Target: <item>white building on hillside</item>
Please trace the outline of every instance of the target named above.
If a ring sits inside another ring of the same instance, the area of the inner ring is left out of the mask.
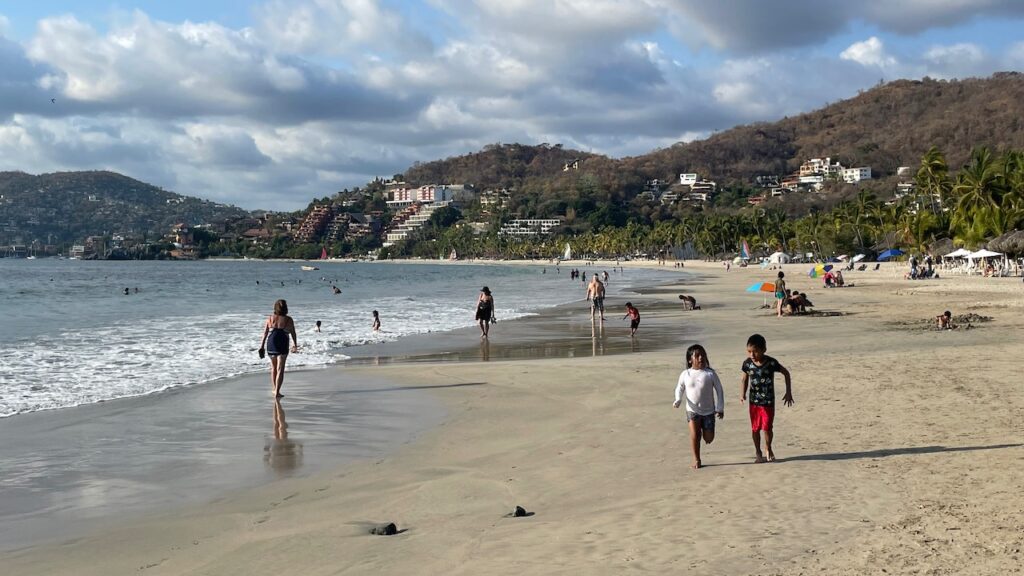
[[[558,219],[516,219],[502,225],[499,231],[499,235],[508,236],[530,236],[545,235],[549,234],[552,229],[561,225],[562,221]]]
[[[868,180],[872,179],[871,167],[859,167],[857,168],[847,168],[842,170],[842,177],[845,182],[855,184],[863,180]]]
[[[823,159],[819,158],[813,158],[805,162],[800,166],[799,175],[804,176],[819,174],[825,177],[839,177],[843,167],[838,162],[832,163],[830,156]]]
[[[680,176],[680,184],[690,186],[694,185],[697,181],[698,177],[696,173],[681,173]]]

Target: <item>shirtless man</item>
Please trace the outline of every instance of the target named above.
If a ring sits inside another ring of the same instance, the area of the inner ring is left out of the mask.
[[[587,287],[587,300],[592,302],[591,311],[591,318],[594,319],[596,311],[600,311],[600,317],[601,321],[605,321],[604,314],[604,308],[605,288],[603,284],[596,273],[595,273]]]

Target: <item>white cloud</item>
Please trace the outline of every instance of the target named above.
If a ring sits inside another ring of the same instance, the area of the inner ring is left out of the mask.
[[[9,30],[9,19],[1,13],[0,16],[0,37],[3,37],[7,35]]]
[[[940,65],[959,64],[976,64],[982,62],[985,57],[981,48],[976,45],[968,43],[961,43],[947,46],[934,46],[928,49],[923,57],[929,62]]]
[[[997,70],[999,64],[978,46],[970,43],[959,43],[945,46],[932,46],[924,53],[922,66],[927,70],[926,74],[932,77],[948,79],[970,76],[982,76],[987,75]]]
[[[896,59],[892,56],[886,53],[883,43],[879,38],[873,36],[865,41],[854,43],[846,49],[839,55],[841,59],[855,62],[863,66],[883,68],[891,68],[897,65]]]
[[[1013,68],[1024,68],[1024,41],[1013,44],[1009,47],[1006,53],[1006,58],[1008,62],[1008,67]]]
[[[360,55],[360,50],[368,49],[372,52],[416,53],[430,50],[430,42],[426,36],[413,29],[399,13],[381,6],[379,0],[273,0],[262,5],[256,10],[261,34],[274,48],[284,52],[311,55]]]
[[[273,0],[259,7],[253,29],[230,29],[213,22],[161,23],[138,11],[98,29],[72,16],[44,19],[26,46],[0,37],[0,168],[28,171],[110,168],[176,191],[255,208],[297,208],[310,198],[403,170],[413,163],[468,152],[493,142],[554,143],[617,156],[639,154],[740,124],[800,113],[850,95],[877,82],[880,68],[886,78],[973,75],[992,66],[992,59],[970,43],[932,48],[923,54],[888,54],[883,32],[830,57],[777,49],[814,43],[846,28],[854,8],[836,0],[714,3],[691,0],[432,0],[447,16],[424,24],[398,12],[399,3],[380,0]],[[668,24],[680,39],[729,51],[728,57],[703,51],[696,60],[664,34]],[[967,4],[987,14],[1007,3],[958,1],[946,13],[966,14]],[[1023,42],[1002,57],[1024,66]],[[867,0],[865,21],[877,23],[884,17],[871,12],[881,0]],[[416,26],[436,25],[433,43]],[[891,9],[903,15],[920,3]]]

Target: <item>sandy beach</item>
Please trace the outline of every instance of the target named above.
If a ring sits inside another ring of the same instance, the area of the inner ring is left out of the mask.
[[[354,460],[335,468],[233,491],[225,498],[115,522],[68,542],[32,546],[0,555],[5,574],[148,574],[664,574],[1019,574],[1024,556],[1024,398],[1016,356],[1024,323],[1024,287],[1019,278],[945,277],[908,282],[892,264],[875,271],[846,273],[847,289],[825,289],[799,265],[786,265],[789,287],[808,293],[817,313],[781,319],[762,307],[763,295],[744,292],[752,282],[773,280],[775,271],[688,262],[684,270],[698,274],[683,285],[649,291],[634,300],[643,316],[636,344],[629,339],[620,301],[611,301],[604,334],[591,334],[584,308],[525,330],[565,343],[548,357],[527,339],[503,343],[501,322],[492,336],[490,361],[482,362],[479,339],[471,330],[446,336],[446,348],[463,352],[445,362],[394,362],[297,373],[292,378],[342,389],[363,379],[427,394],[444,408],[444,419],[380,458]],[[754,464],[746,407],[739,402],[740,369],[748,336],[756,331],[767,338],[769,352],[792,371],[795,406],[777,409],[775,440],[776,463]],[[670,405],[686,346],[702,342],[726,389],[726,408],[714,444],[704,447],[704,469],[692,471],[684,414]],[[970,326],[942,332],[930,328],[936,314],[976,315]],[[403,532],[389,537],[368,535],[369,526],[394,521]],[[683,312],[677,294],[694,295],[703,310]],[[503,517],[518,504],[534,514],[524,518]],[[518,355],[494,350],[527,348],[535,349]]]

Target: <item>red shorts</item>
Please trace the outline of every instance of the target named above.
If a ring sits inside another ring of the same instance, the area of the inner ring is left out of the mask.
[[[772,431],[774,418],[774,406],[764,406],[749,404],[749,412],[752,431]]]

